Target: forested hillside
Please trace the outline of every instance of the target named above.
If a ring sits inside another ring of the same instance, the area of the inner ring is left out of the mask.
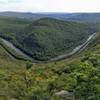
[[[13,36],[17,35],[20,31],[22,31],[23,28],[27,26],[30,22],[31,21],[27,20],[11,17],[0,17],[0,36],[5,36],[7,38],[8,36],[8,38],[12,37],[13,39]]]
[[[30,18],[31,16],[36,17],[29,13],[24,14],[18,13],[11,13],[7,12],[1,14],[0,19],[0,100],[68,100],[100,100],[100,31],[99,14],[77,14],[79,13],[73,14],[69,14],[67,17],[73,18],[66,21],[66,14],[58,15],[54,14],[49,18],[41,18],[38,16],[39,20],[34,20]],[[73,49],[85,43],[86,45],[80,51],[71,56],[59,61],[54,59],[51,63],[49,60],[56,57],[70,53]],[[32,60],[26,59],[25,56],[20,55],[20,53],[17,53],[13,47],[17,48],[17,51],[19,52],[18,49],[22,51],[23,55],[25,54],[32,58]],[[91,34],[95,37],[90,42],[86,44],[85,42],[90,39]],[[3,39],[8,41],[4,42],[3,43]],[[1,15],[5,13],[5,17]],[[54,20],[54,17],[59,18]],[[62,21],[57,19],[63,19]],[[6,43],[9,45],[11,46],[7,46]]]
[[[23,41],[22,42],[22,43],[26,49],[28,51],[32,52],[31,55],[34,51],[35,52],[33,56],[33,58],[36,54],[36,58],[39,59],[43,57],[44,58],[45,56],[50,57],[50,56],[52,57],[64,52],[67,52],[71,50],[76,46],[84,42],[86,38],[87,38],[89,34],[92,34],[94,30],[91,29],[88,25],[84,24],[82,24],[71,22],[66,21],[66,22],[54,19],[49,18],[45,18],[43,19],[42,19],[35,21],[30,25],[26,28],[25,27],[24,33],[29,34],[27,37],[25,37]],[[31,45],[28,45],[29,44]]]
[[[87,49],[79,54],[72,57],[71,58],[60,61],[44,64],[33,64],[30,62],[28,62],[17,60],[9,56],[9,55],[0,45],[0,99],[3,100],[10,100],[14,99],[19,100],[45,100],[66,100],[66,98],[74,98],[74,100],[99,100],[100,96],[100,41],[99,32],[98,34],[98,38],[94,41],[91,44]],[[65,91],[65,96],[62,95],[64,94],[59,95],[59,93],[63,93],[60,91]]]
[[[32,57],[37,60],[47,60],[61,54],[67,53],[71,51],[72,49],[81,44],[87,39],[89,35],[95,32],[95,30],[92,26],[92,28],[87,24],[80,23],[76,22],[64,21],[59,20],[50,18],[45,18],[31,22],[27,20],[26,21],[18,19],[12,19],[14,20],[7,18],[9,19],[4,20],[0,19],[2,20],[0,21],[4,21],[2,26],[0,29],[0,35],[5,38],[9,40],[15,45],[22,50]]]

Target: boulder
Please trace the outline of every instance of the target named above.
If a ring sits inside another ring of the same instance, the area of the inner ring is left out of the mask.
[[[61,92],[56,92],[55,95],[65,100],[75,100],[75,97],[73,92],[69,92],[64,90],[59,91]]]

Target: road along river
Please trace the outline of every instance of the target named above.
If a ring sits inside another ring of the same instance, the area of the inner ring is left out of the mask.
[[[51,59],[51,61],[55,61],[59,60],[64,59],[73,55],[76,53],[81,51],[86,48],[91,41],[92,40],[96,37],[96,33],[93,33],[93,34],[89,36],[87,40],[82,44],[76,47],[69,53],[61,55],[57,57]]]
[[[88,46],[89,43],[96,37],[96,33],[94,33],[88,37],[88,39],[84,43],[76,47],[76,48],[73,49],[70,53],[65,54],[56,57],[58,57],[52,58],[49,61],[57,61],[58,60],[64,59],[69,57],[75,54],[75,53],[82,51],[84,49]],[[42,61],[34,61],[30,56],[24,53],[25,53],[12,44],[12,43],[5,39],[4,38],[0,37],[0,39],[5,45],[12,49],[18,54],[32,61],[31,61],[39,63],[38,62],[42,62]],[[45,61],[43,61],[44,63]],[[47,62],[48,62],[48,61]]]

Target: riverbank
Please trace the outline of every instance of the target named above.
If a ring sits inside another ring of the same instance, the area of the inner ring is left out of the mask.
[[[80,52],[85,49],[92,40],[95,39],[96,35],[96,33],[93,33],[93,34],[89,36],[87,40],[82,44],[73,49],[70,53],[64,54],[56,57],[54,58],[49,59],[51,60],[45,61],[37,61],[32,58],[28,55],[26,54],[22,51],[13,45],[12,43],[5,39],[1,37],[0,38],[1,43],[0,44],[8,53],[16,59],[23,60],[28,60],[34,63],[44,63],[52,61],[56,61],[64,59],[70,57],[78,52]]]

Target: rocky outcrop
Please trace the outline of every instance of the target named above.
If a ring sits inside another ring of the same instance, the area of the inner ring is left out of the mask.
[[[59,92],[57,92],[55,93],[56,97],[57,95],[58,97],[63,99],[64,100],[75,100],[75,97],[73,92],[70,92],[63,90]]]

